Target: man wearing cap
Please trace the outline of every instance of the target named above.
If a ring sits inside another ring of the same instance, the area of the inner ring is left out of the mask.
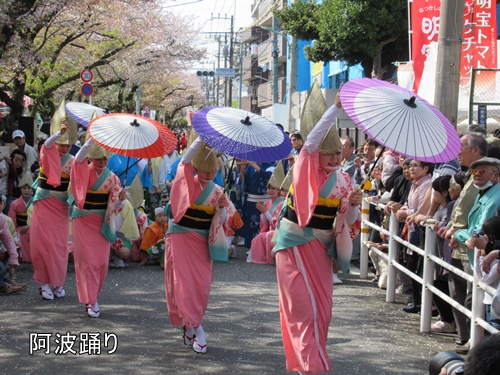
[[[18,149],[22,151],[26,154],[26,159],[25,170],[30,171],[32,166],[39,159],[38,155],[36,151],[33,147],[26,143],[25,137],[25,133],[21,130],[15,130],[12,134],[13,141],[16,145],[15,149]]]
[[[85,305],[88,316],[97,319],[100,315],[98,297],[107,276],[110,251],[110,246],[117,239],[114,224],[115,213],[122,208],[127,196],[126,191],[122,188],[118,177],[107,168],[107,156],[105,150],[89,139],[83,146],[75,157],[71,170],[71,192],[75,202],[71,212],[75,268],[79,301]],[[87,156],[91,163],[87,162]]]
[[[478,195],[468,215],[468,227],[459,231],[455,232],[450,242],[450,246],[453,250],[461,243],[467,245],[467,254],[472,267],[474,263],[474,247],[470,242],[471,238],[475,233],[479,233],[485,220],[496,215],[500,207],[500,186],[498,183],[500,172],[500,162],[497,158],[485,157],[476,161],[471,164],[471,172],[473,176],[474,185],[479,191]]]
[[[326,348],[328,332],[332,315],[332,257],[335,257],[344,274],[348,274],[352,247],[352,239],[356,236],[360,223],[360,212],[359,205],[362,199],[362,192],[353,190],[349,175],[340,170],[342,159],[342,147],[335,124],[336,115],[341,107],[340,95],[337,95],[334,105],[327,110],[309,134],[299,157],[294,166],[292,186],[283,209],[284,215],[280,221],[274,250],[279,293],[279,301],[283,343],[286,357],[286,369],[304,374],[317,374],[331,371],[331,365]]]
[[[196,139],[186,151],[181,160],[171,192],[170,208],[166,211],[172,219],[169,223],[167,236],[165,242],[165,276],[166,296],[170,321],[173,326],[184,326],[184,344],[192,347],[195,352],[202,354],[207,352],[207,343],[204,331],[201,325],[207,306],[213,277],[212,260],[228,262],[228,250],[225,233],[229,226],[229,219],[234,211],[223,188],[213,182],[219,166],[215,152],[199,139]]]

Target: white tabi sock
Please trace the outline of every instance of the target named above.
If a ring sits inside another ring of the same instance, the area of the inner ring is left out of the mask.
[[[204,331],[201,325],[195,328],[194,329],[194,334],[196,339],[200,345],[202,345],[206,344],[206,340],[205,336]]]

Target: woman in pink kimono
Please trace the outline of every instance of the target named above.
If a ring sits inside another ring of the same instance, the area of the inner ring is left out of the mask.
[[[69,140],[69,134],[65,135],[69,127],[64,121],[59,131],[47,139],[41,149],[40,156],[40,168],[35,195],[33,199],[34,204],[31,222],[31,250],[35,281],[40,285],[40,293],[43,299],[52,300],[56,297],[61,298],[65,296],[64,284],[66,277],[68,264],[69,208],[68,203],[70,172],[74,157],[68,153],[74,140]]]
[[[33,201],[33,190],[32,188],[33,180],[30,173],[25,173],[19,182],[18,186],[21,192],[21,196],[18,198],[12,201],[9,210],[8,215],[14,223],[21,248],[21,262],[32,262],[32,258],[30,248],[30,229],[28,217],[28,211]]]
[[[278,162],[277,166],[273,171],[267,187],[267,194],[272,198],[264,203],[258,201],[256,208],[262,212],[260,220],[260,233],[251,241],[251,248],[247,258],[247,262],[262,264],[274,264],[274,259],[271,252],[275,245],[271,242],[278,222],[279,216],[284,200],[280,193],[280,188],[285,177],[284,170],[282,162]]]
[[[201,323],[206,310],[213,277],[212,268],[212,260],[228,262],[228,250],[224,234],[228,228],[228,218],[232,209],[227,210],[229,199],[222,188],[212,182],[219,167],[215,153],[197,138],[187,150],[181,160],[171,192],[170,210],[167,206],[167,214],[174,219],[169,222],[165,245],[165,280],[168,311],[171,324],[175,326],[184,326],[184,344],[191,346],[196,353],[207,353],[207,344]]]
[[[116,239],[114,224],[114,213],[123,207],[126,193],[122,188],[118,177],[107,169],[107,159],[105,151],[89,139],[79,151],[76,156],[71,171],[71,192],[74,198],[75,204],[72,208],[71,216],[72,220],[72,236],[74,247],[74,257],[78,295],[80,303],[86,304],[87,315],[96,319],[100,316],[98,297],[107,276],[110,251],[110,244],[114,243]],[[89,164],[86,159],[88,153]]]
[[[332,255],[336,258],[346,275],[349,271],[349,264],[352,251],[352,240],[360,223],[359,205],[362,199],[362,191],[353,191],[349,176],[339,170],[342,159],[342,147],[334,123],[337,112],[341,107],[339,94],[334,105],[328,109],[310,133],[294,167],[292,188],[284,207],[284,216],[280,221],[275,249],[281,323],[287,370],[297,371],[301,374],[317,374],[331,371],[331,364],[326,351],[327,334],[331,319],[333,286],[332,281]]]

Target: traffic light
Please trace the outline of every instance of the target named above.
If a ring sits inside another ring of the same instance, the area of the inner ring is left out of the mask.
[[[215,75],[214,71],[197,71],[197,76],[206,76],[204,77],[208,76],[213,77]]]

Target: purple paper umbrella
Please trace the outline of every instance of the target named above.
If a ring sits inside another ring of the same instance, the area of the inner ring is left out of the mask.
[[[273,122],[265,118],[247,111],[228,107],[207,107],[194,114],[192,124],[199,137],[214,149],[231,156],[244,160],[258,162],[273,162],[287,157],[290,153],[292,146],[288,136]]]
[[[435,163],[447,162],[457,157],[462,147],[456,130],[447,118],[436,108],[420,97],[406,89],[391,83],[374,79],[362,78],[347,82],[342,88],[340,93],[342,105],[346,112],[351,118],[367,135],[386,147],[405,156],[421,161]]]

